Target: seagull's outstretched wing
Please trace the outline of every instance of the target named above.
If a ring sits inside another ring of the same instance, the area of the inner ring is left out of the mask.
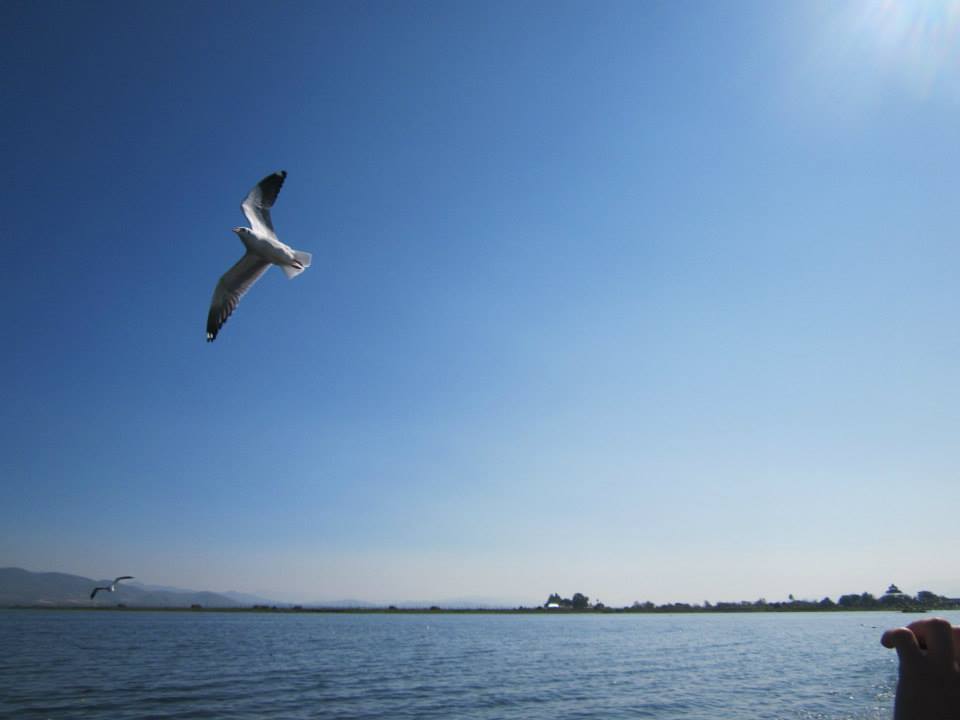
[[[98,591],[102,590],[106,590],[108,588],[99,587],[95,587],[91,593],[90,595],[90,599],[94,598]]]
[[[134,579],[134,576],[119,576],[121,577],[117,577],[114,581],[114,585],[115,584],[123,580],[130,579]]]
[[[259,256],[255,254],[248,252],[232,267],[221,277],[214,291],[208,315],[206,334],[208,342],[212,342],[216,337],[220,329],[238,305],[240,300],[250,288],[263,274],[270,267],[270,263]]]
[[[287,174],[286,171],[278,171],[262,179],[248,194],[242,203],[242,210],[250,223],[253,230],[262,234],[270,234],[276,237],[271,218],[270,211],[275,202]]]

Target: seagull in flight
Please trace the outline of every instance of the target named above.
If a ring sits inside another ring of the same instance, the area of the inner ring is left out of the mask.
[[[206,336],[208,342],[212,342],[223,325],[236,308],[242,298],[259,278],[273,265],[279,266],[290,280],[310,266],[312,257],[310,253],[294,250],[279,240],[273,226],[270,212],[286,177],[287,173],[281,170],[265,177],[248,193],[240,206],[251,227],[237,227],[233,229],[246,248],[246,254],[221,277],[214,291],[207,319]]]
[[[94,588],[90,595],[90,599],[94,598],[98,591],[115,592],[118,583],[123,580],[130,579],[134,579],[134,576],[121,576],[114,579],[114,580],[109,586],[97,587]]]

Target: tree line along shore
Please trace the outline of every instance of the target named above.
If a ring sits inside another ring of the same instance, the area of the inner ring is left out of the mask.
[[[787,601],[767,601],[764,597],[753,601],[715,602],[704,601],[701,605],[679,602],[660,604],[637,601],[627,607],[608,607],[600,601],[591,602],[588,596],[576,592],[571,598],[563,598],[555,593],[550,595],[543,607],[535,610],[581,612],[588,611],[599,612],[680,613],[739,612],[820,612],[843,611],[892,611],[919,612],[960,609],[960,598],[951,598],[926,590],[919,591],[914,597],[902,592],[895,584],[891,584],[879,598],[868,592],[841,595],[836,601],[827,596],[819,600],[797,599],[790,595]]]
[[[677,602],[661,604],[637,601],[628,606],[609,606],[598,600],[594,601],[582,593],[576,593],[570,598],[565,598],[556,593],[551,594],[543,605],[496,608],[454,608],[435,605],[427,607],[399,607],[394,605],[374,607],[336,607],[289,605],[255,605],[244,607],[207,607],[197,604],[181,607],[129,606],[123,603],[99,606],[53,605],[10,605],[9,609],[36,609],[117,611],[163,611],[176,612],[209,611],[238,613],[261,612],[296,613],[416,614],[430,613],[477,614],[568,614],[572,613],[615,614],[789,612],[880,611],[927,612],[946,610],[960,610],[960,599],[946,597],[924,589],[913,596],[901,592],[896,585],[892,585],[879,598],[868,592],[842,595],[835,601],[828,597],[818,600],[795,599],[792,595],[785,601],[768,601],[764,599],[696,604]]]

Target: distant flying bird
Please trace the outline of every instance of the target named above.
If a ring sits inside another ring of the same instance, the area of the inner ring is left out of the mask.
[[[134,579],[134,576],[121,576],[116,578],[109,586],[99,587],[95,587],[90,595],[90,599],[94,598],[98,591],[106,591],[112,593],[116,591],[116,587],[119,582],[123,580],[130,579]]]
[[[233,229],[246,247],[246,254],[221,277],[214,291],[208,315],[206,333],[208,342],[213,342],[220,329],[236,308],[242,298],[259,278],[273,265],[278,265],[290,280],[311,265],[312,254],[294,250],[279,240],[272,224],[270,212],[287,175],[286,171],[278,171],[262,179],[248,194],[242,203],[242,210],[252,227],[238,227]]]

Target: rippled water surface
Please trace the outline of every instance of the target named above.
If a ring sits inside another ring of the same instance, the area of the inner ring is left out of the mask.
[[[779,718],[840,719],[890,718],[896,668],[895,656],[878,645],[881,630],[919,617],[890,613],[687,615],[395,615],[44,611],[0,610],[0,716],[14,718],[444,718],[554,720],[569,718],[689,718],[698,720]]]

